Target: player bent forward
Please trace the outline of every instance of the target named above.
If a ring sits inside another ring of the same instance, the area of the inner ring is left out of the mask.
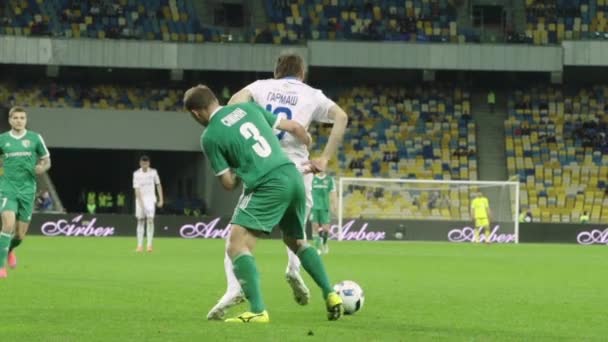
[[[250,304],[250,310],[226,322],[245,322],[268,323],[269,319],[262,296],[259,276],[253,254],[257,237],[271,232],[277,224],[283,232],[283,241],[299,258],[304,268],[322,290],[327,305],[328,319],[335,320],[342,316],[342,300],[333,290],[321,259],[313,248],[306,243],[304,229],[306,201],[303,180],[295,166],[286,156],[273,132],[273,127],[289,132],[306,144],[310,139],[303,127],[294,121],[280,119],[253,103],[221,107],[216,97],[208,87],[200,85],[187,90],[184,97],[184,106],[196,121],[207,127],[201,137],[201,146],[222,185],[228,190],[236,189],[242,179],[244,191],[235,209],[231,222],[231,230],[228,240],[227,251],[234,265],[234,271]]]
[[[2,220],[2,230],[0,234],[0,278],[7,278],[7,273],[4,262],[8,259],[8,266],[12,268],[16,267],[17,262],[14,250],[22,242],[29,227],[36,194],[36,176],[45,172],[50,169],[51,164],[49,152],[41,135],[35,132],[26,130],[27,115],[23,107],[12,107],[9,112],[9,122],[11,130],[0,135],[0,152],[2,156],[4,168],[4,174],[0,179],[0,209]]]

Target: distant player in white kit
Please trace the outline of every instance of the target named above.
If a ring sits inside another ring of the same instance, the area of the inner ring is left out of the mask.
[[[283,53],[276,61],[273,79],[260,80],[252,83],[234,95],[228,104],[235,104],[253,101],[260,105],[273,114],[296,121],[307,129],[313,121],[333,124],[329,139],[321,157],[309,162],[309,155],[308,146],[303,145],[298,139],[286,132],[276,132],[283,150],[303,175],[306,189],[307,203],[307,218],[312,206],[312,184],[313,174],[304,172],[317,172],[325,170],[329,161],[336,153],[338,148],[342,141],[348,121],[346,113],[320,90],[311,87],[303,82],[305,75],[305,65],[301,56],[293,53]],[[244,297],[239,283],[233,272],[233,266],[229,257],[225,255],[224,265],[228,284],[226,292],[208,314],[207,318],[217,320],[222,319],[227,309],[244,301]],[[288,249],[288,263],[286,271],[286,279],[293,291],[296,302],[302,305],[307,305],[311,294],[300,276],[300,261],[294,253]]]
[[[154,225],[155,207],[161,208],[163,205],[163,192],[158,173],[156,169],[150,168],[150,161],[149,157],[144,155],[140,157],[140,168],[133,173],[133,186],[135,194],[136,204],[136,210],[135,214],[137,219],[137,247],[136,252],[143,252],[144,230],[144,225],[147,230],[147,252],[152,252],[153,248]],[[158,198],[155,194],[158,193]]]

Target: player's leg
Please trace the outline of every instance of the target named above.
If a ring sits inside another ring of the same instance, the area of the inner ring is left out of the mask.
[[[5,266],[12,237],[15,230],[16,220],[17,203],[16,200],[5,197],[0,197],[0,207],[2,224],[2,228],[0,232],[0,278],[7,278],[7,272]]]
[[[305,224],[306,208],[303,187],[303,183],[299,182],[291,182],[285,190],[285,194],[289,196],[289,206],[285,212],[279,224],[283,234],[283,240],[287,247],[291,249],[299,258],[303,267],[319,287],[323,293],[323,297],[326,301],[328,313],[328,319],[333,320],[338,319],[342,314],[342,302],[340,298],[333,290],[323,263],[315,248],[309,245],[305,237]]]
[[[143,251],[143,246],[145,230],[145,225],[146,221],[145,216],[144,209],[137,201],[136,206],[136,213],[137,225],[136,229],[137,245],[136,252],[139,252],[138,253]]]
[[[260,278],[253,254],[256,241],[255,233],[241,226],[232,224],[227,251],[227,252],[234,266],[234,272],[241,285],[245,295],[250,304],[250,311],[233,318],[225,320],[228,322],[258,322],[268,322],[268,317],[261,290]]]
[[[269,318],[264,305],[260,288],[260,279],[252,252],[255,245],[257,235],[264,233],[268,234],[279,222],[288,205],[285,201],[283,191],[290,180],[281,178],[280,170],[276,170],[278,176],[274,176],[254,189],[248,189],[241,198],[233,216],[231,224],[232,226],[227,249],[228,254],[231,258],[234,269],[234,273],[239,282],[246,297],[250,303],[250,311],[225,321],[229,322],[254,322],[267,323]],[[273,208],[270,212],[267,208]]]
[[[481,228],[479,220],[475,219],[474,222],[473,233],[473,241],[471,242],[475,243],[479,242],[480,237],[479,235]]]
[[[154,200],[150,199],[144,201],[146,218],[146,226],[147,248],[147,252],[152,252],[153,248],[153,242],[155,227],[154,225],[155,209],[156,208]]]
[[[487,244],[491,243],[490,238],[491,231],[490,228],[490,224],[489,220],[485,219],[483,223],[483,227],[485,235],[485,243]]]
[[[321,210],[320,213],[319,217],[319,221],[321,225],[320,229],[319,234],[321,238],[322,245],[322,249],[323,253],[327,254],[329,252],[328,243],[330,223],[331,221],[330,214],[329,210]]]
[[[286,270],[286,280],[292,289],[295,302],[301,305],[307,305],[310,298],[310,291],[306,285],[300,274],[301,262],[297,255],[290,249],[286,248],[288,256],[288,264]],[[306,204],[306,218],[311,211],[313,203],[312,194],[312,183],[314,176],[311,174],[301,175],[304,185]]]
[[[14,251],[24,240],[29,227],[34,205],[34,195],[26,196],[17,199],[16,227],[15,234],[14,234],[9,247],[9,251],[7,259],[7,263],[10,268],[16,268],[17,264],[17,257]]]
[[[310,215],[312,226],[312,230],[314,235],[313,240],[314,246],[319,252],[320,254],[321,250],[321,240],[322,242],[321,233],[321,226],[318,222],[318,215],[315,214],[319,211],[313,209],[311,216]]]
[[[147,217],[146,220],[146,228],[147,248],[147,252],[152,252],[153,250],[154,227],[154,218],[152,217]]]
[[[224,254],[224,267],[227,284],[226,292],[224,294],[213,308],[208,312],[207,317],[208,320],[223,320],[226,310],[245,301],[245,297],[238,280],[234,273],[234,268],[232,261],[227,252],[227,250],[229,239],[226,239],[226,250]]]

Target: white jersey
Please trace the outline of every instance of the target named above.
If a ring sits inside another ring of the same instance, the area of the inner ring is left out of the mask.
[[[269,79],[256,81],[245,87],[251,93],[253,100],[268,111],[280,117],[296,121],[302,125],[307,130],[312,121],[328,123],[332,121],[328,118],[329,109],[336,104],[330,99],[324,95],[322,91],[314,88],[294,78],[285,78],[281,79]],[[281,132],[277,131],[277,136],[285,153],[296,165],[301,172],[302,164],[309,159],[309,155],[308,148],[295,137],[286,132]]]
[[[160,184],[160,180],[157,171],[150,167],[146,173],[140,168],[133,173],[133,189],[139,189],[141,196],[145,199],[152,199],[156,202],[156,194],[155,187]]]

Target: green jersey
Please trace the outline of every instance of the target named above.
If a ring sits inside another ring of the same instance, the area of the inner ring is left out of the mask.
[[[233,169],[238,177],[242,180],[247,188],[253,188],[258,185],[262,178],[273,170],[283,165],[292,163],[282,150],[279,142],[273,131],[278,124],[280,119],[254,103],[248,103],[222,107],[211,114],[208,125],[201,137],[201,146],[209,161],[217,177]]]
[[[0,134],[0,152],[2,155],[4,173],[0,180],[0,189],[4,192],[10,192],[12,191],[23,194],[32,194],[36,192],[36,181],[35,166],[41,158],[49,157],[49,152],[40,134],[32,131],[25,131],[19,138],[10,131]]]
[[[315,175],[312,184],[313,205],[313,209],[318,210],[330,210],[330,193],[336,191],[334,181],[332,177],[326,175],[322,177]]]

